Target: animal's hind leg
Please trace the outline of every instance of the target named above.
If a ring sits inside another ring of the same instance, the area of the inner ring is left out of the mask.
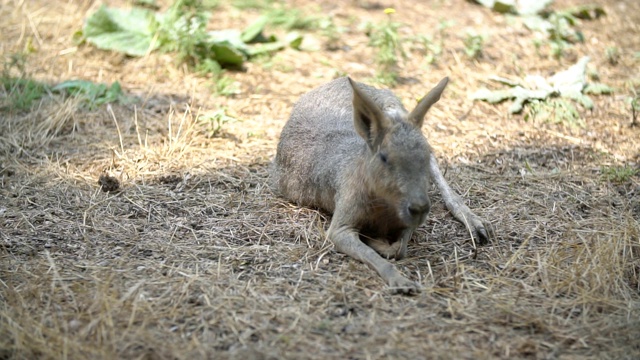
[[[439,190],[441,194],[446,206],[456,219],[464,224],[470,232],[474,242],[480,244],[486,243],[495,236],[493,228],[489,222],[484,220],[471,211],[464,203],[463,199],[449,187],[441,172],[436,159],[432,152],[430,156],[430,170],[432,178]]]

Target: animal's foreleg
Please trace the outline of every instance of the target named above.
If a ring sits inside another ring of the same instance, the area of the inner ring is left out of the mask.
[[[471,211],[465,204],[461,196],[452,190],[444,178],[441,172],[436,159],[432,152],[430,156],[430,171],[432,179],[438,188],[441,194],[446,206],[456,219],[464,224],[469,231],[475,243],[484,244],[494,237],[494,231],[490,223],[484,220]]]
[[[334,219],[331,224],[328,232],[328,236],[335,246],[337,250],[350,256],[366,264],[375,270],[395,292],[409,294],[420,292],[420,286],[416,283],[406,278],[397,270],[395,266],[384,259],[373,249],[360,240],[356,229],[339,223],[335,221],[335,214]]]

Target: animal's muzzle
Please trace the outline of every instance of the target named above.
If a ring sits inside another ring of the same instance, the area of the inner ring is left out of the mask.
[[[406,208],[405,212],[407,216],[403,217],[406,219],[407,225],[417,226],[421,224],[430,210],[431,206],[430,199],[426,196],[420,196],[414,198],[410,200]]]

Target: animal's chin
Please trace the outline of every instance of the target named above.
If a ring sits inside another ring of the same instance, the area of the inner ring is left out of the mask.
[[[415,228],[419,226],[425,221],[427,214],[428,213],[416,214],[418,215],[413,215],[407,210],[400,210],[399,213],[399,217],[404,224],[405,226]]]

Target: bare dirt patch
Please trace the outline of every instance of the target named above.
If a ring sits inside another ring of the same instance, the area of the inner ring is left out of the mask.
[[[329,16],[346,29],[337,51],[302,52],[291,49],[247,63],[244,70],[227,74],[239,83],[241,94],[227,97],[214,94],[210,80],[187,71],[164,53],[134,59],[75,44],[72,35],[99,3],[91,1],[1,1],[0,50],[5,58],[34,46],[25,66],[30,78],[52,85],[71,78],[121,84],[126,93],[139,99],[138,103],[105,105],[92,110],[58,94],[47,95],[27,111],[1,110],[0,124],[0,358],[144,358],[153,359],[224,358],[272,359],[281,358],[563,358],[640,358],[640,175],[610,176],[620,169],[638,169],[640,127],[633,127],[628,98],[640,90],[640,4],[635,1],[599,1],[607,16],[580,23],[586,42],[574,45],[560,61],[536,52],[531,33],[504,16],[463,0],[383,3],[366,1],[336,2],[286,1],[287,6]],[[427,119],[424,131],[441,162],[449,183],[467,198],[471,207],[495,225],[498,237],[489,245],[475,250],[464,227],[452,219],[434,193],[433,211],[410,243],[408,258],[397,264],[406,275],[422,283],[426,291],[415,297],[392,296],[366,266],[336,252],[324,233],[330,214],[293,206],[273,195],[267,185],[268,165],[292,104],[301,94],[344,73],[364,82],[375,75],[374,54],[360,23],[384,20],[383,7],[394,5],[404,34],[433,34],[441,19],[454,21],[444,33],[445,47],[437,62],[428,65],[417,51],[401,64],[402,81],[393,89],[408,105],[446,75],[453,81]],[[537,121],[507,115],[507,104],[493,105],[468,101],[468,94],[487,83],[488,76],[549,75],[567,67],[586,54],[601,81],[617,89],[613,95],[594,96],[594,111],[579,110],[583,126]],[[259,10],[239,10],[223,1],[210,28],[242,28],[260,15]],[[225,107],[242,121],[226,123],[213,138],[196,116]],[[464,39],[469,28],[489,35],[481,58],[472,60],[464,56]],[[580,1],[556,1],[552,8],[563,9]],[[607,57],[607,49],[619,49],[615,63]],[[110,5],[130,6],[127,1],[112,1]],[[325,41],[316,31],[304,34]]]

